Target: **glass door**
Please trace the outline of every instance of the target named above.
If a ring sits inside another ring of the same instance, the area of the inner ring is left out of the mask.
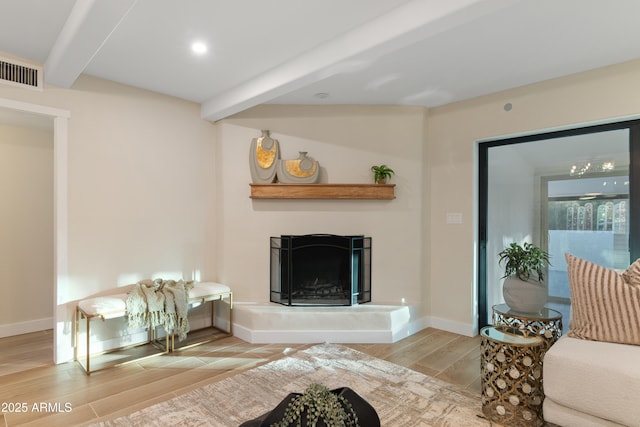
[[[611,268],[624,269],[629,265],[632,254],[630,243],[637,241],[638,227],[630,222],[632,208],[638,204],[633,196],[633,188],[640,189],[640,180],[633,180],[633,162],[629,158],[636,158],[640,170],[640,132],[639,121],[630,122],[503,140],[480,144],[478,279],[478,304],[479,326],[491,324],[492,306],[504,302],[502,291],[504,268],[498,264],[498,253],[513,242],[520,243],[531,242],[550,252],[551,265],[545,280],[549,297],[547,306],[563,312],[565,328],[569,323],[569,291],[566,264],[564,254],[569,253]]]

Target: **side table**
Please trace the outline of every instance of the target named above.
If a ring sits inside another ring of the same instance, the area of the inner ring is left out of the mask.
[[[481,329],[481,369],[482,391],[482,411],[491,420],[507,426],[539,427],[544,424],[542,413],[542,404],[544,397],[542,386],[542,358],[544,354],[544,341],[539,335],[526,335],[517,329],[488,326]]]
[[[499,304],[492,307],[493,315],[493,324],[497,326],[521,330],[523,335],[528,336],[530,335],[543,337],[544,343],[544,350],[545,352],[558,340],[562,333],[562,313],[555,310],[544,307],[540,313],[523,313],[511,310],[506,304]]]

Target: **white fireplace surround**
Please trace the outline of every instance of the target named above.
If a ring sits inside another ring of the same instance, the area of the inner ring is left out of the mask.
[[[318,343],[322,342],[343,343],[393,343],[426,327],[419,320],[415,320],[418,307],[409,305],[390,305],[369,303],[360,305],[331,307],[310,306],[306,307],[293,307],[272,303],[234,303],[233,326],[234,335],[250,343]]]

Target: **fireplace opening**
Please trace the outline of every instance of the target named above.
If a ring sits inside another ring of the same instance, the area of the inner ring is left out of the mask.
[[[270,301],[285,305],[298,306],[318,305],[325,306],[345,306],[371,302],[371,238],[362,236],[345,236],[322,234],[312,234],[310,235],[283,235],[279,237],[271,237],[271,260]]]

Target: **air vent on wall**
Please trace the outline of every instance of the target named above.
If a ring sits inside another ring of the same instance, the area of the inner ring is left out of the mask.
[[[25,63],[12,59],[0,56],[0,83],[19,87],[42,90],[43,86],[43,71],[42,67]]]

